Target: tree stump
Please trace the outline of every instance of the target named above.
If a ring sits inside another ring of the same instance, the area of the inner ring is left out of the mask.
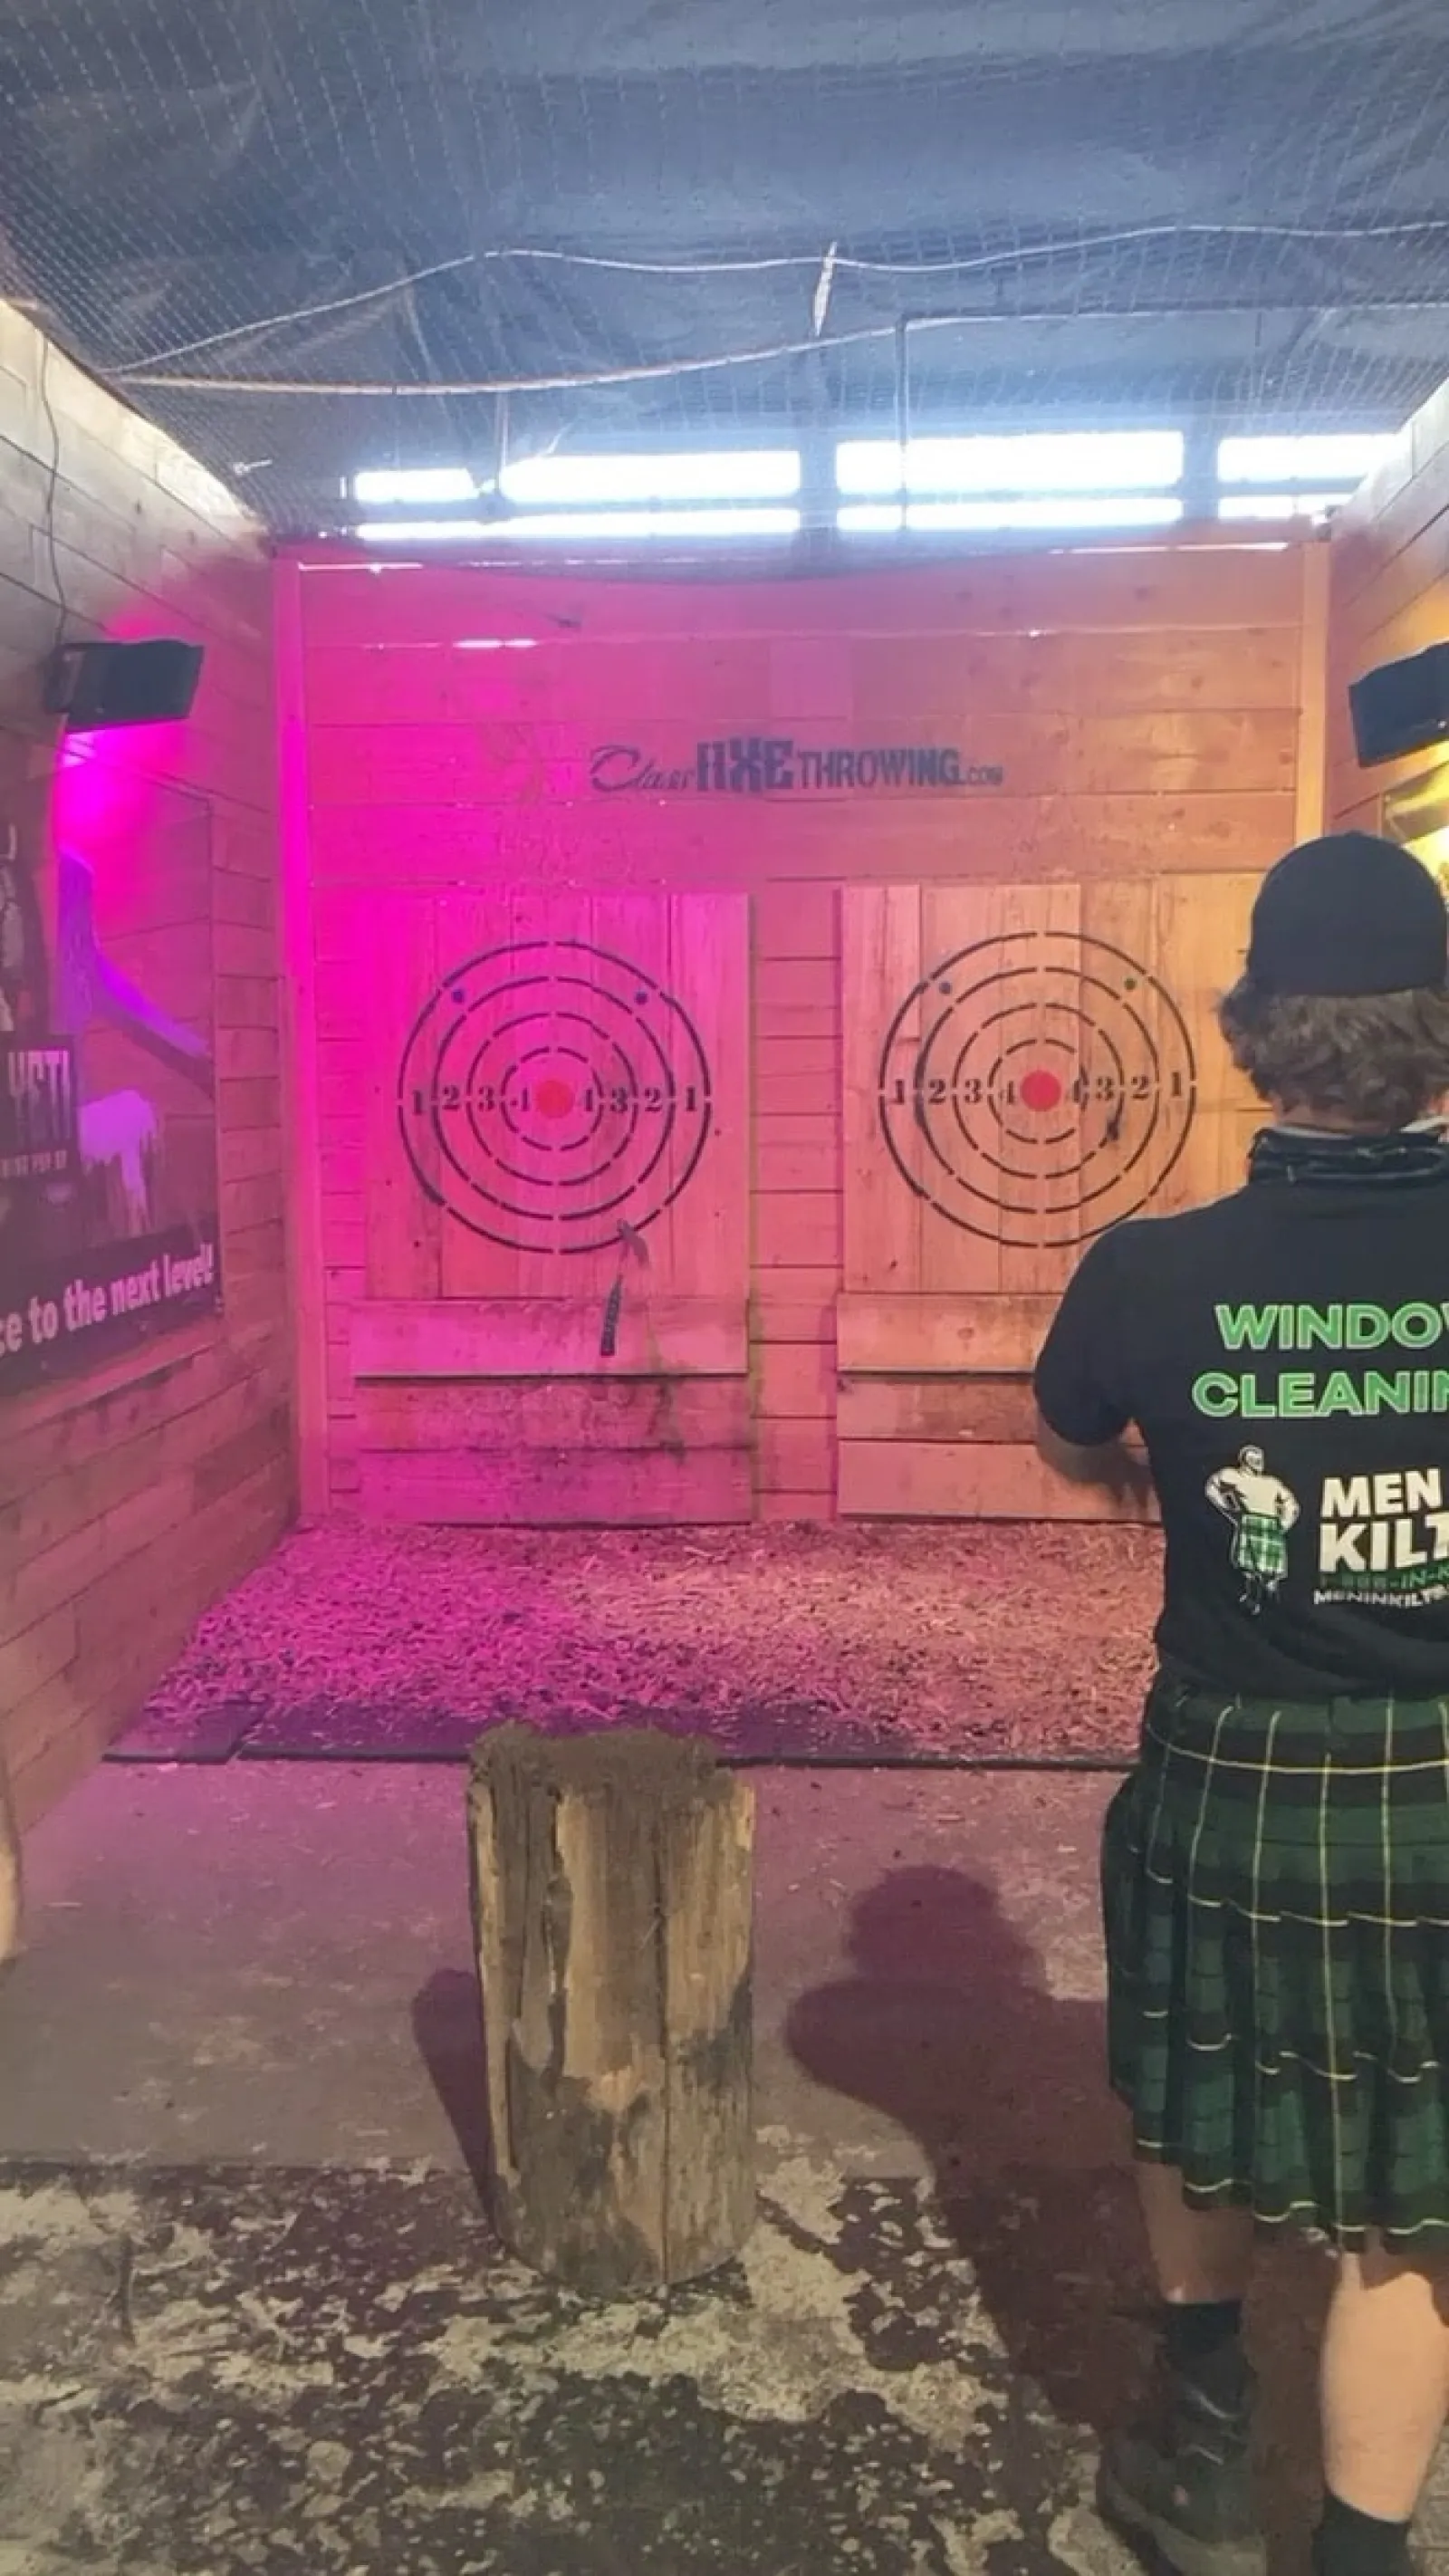
[[[588,2295],[615,2298],[698,2277],[730,2259],[750,2233],[755,2203],[752,2068],[753,1789],[701,1743],[637,1731],[556,1739],[511,1726],[474,1748],[469,1795],[474,1924],[485,2017],[495,2226],[505,2245],[533,2267]]]

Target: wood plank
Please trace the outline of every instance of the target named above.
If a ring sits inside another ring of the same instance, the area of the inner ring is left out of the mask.
[[[1413,652],[1436,641],[1443,630],[1435,618],[1435,605],[1449,572],[1449,511],[1448,507],[1432,519],[1403,551],[1378,563],[1372,577],[1353,604],[1350,632],[1355,641],[1353,676],[1384,661]]]
[[[898,1079],[911,1088],[924,1025],[920,983],[923,973],[922,899],[918,888],[851,886],[843,896],[841,984],[845,1050],[842,1072],[843,1260],[846,1285],[914,1292],[921,1284],[921,1197],[909,1186],[887,1149],[881,1126],[883,1092]]]
[[[788,1419],[829,1419],[835,1412],[834,1353],[817,1339],[790,1342],[777,1340],[761,1347],[757,1353],[755,1375],[761,1418]]]
[[[1355,494],[1333,523],[1331,539],[1335,563],[1335,585],[1346,605],[1356,602],[1384,564],[1411,550],[1422,532],[1449,507],[1449,404],[1441,385],[1405,426],[1395,450]]]
[[[357,1441],[362,1450],[430,1450],[667,1451],[678,1455],[749,1446],[751,1435],[750,1389],[744,1377],[456,1383],[362,1382],[356,1392]]]
[[[769,1082],[784,1089],[787,1095],[782,1105],[786,1110],[794,1108],[793,1087],[805,1074],[821,1074],[834,1083],[839,1071],[840,1047],[837,1035],[777,1036],[756,1032],[754,1054],[757,1090]],[[835,1097],[833,1091],[830,1104],[834,1107]]]
[[[840,1186],[839,1141],[833,1122],[821,1119],[808,1122],[810,1132],[801,1132],[806,1121],[783,1118],[756,1121],[755,1184],[759,1192],[812,1190],[824,1186],[835,1192]]]
[[[191,1334],[121,1358],[82,1381],[61,1382],[6,1402],[4,1442],[0,1442],[0,1506],[10,1503],[66,1469],[90,1465],[101,1451],[116,1448],[137,1434],[157,1428],[257,1373],[207,1322]]]
[[[1106,1495],[1056,1477],[1030,1447],[1011,1445],[842,1439],[839,1454],[839,1506],[843,1517],[931,1519],[998,1519],[1137,1522],[1154,1517],[1144,1506],[1116,1503]]]
[[[24,1937],[23,1875],[20,1830],[10,1779],[10,1766],[4,1743],[0,1739],[0,1969],[20,1955]]]
[[[129,1503],[134,1495],[178,1466],[192,1467],[213,1448],[250,1426],[267,1407],[260,1402],[256,1381],[244,1376],[191,1409],[120,1443],[83,1447],[76,1452],[76,1463],[37,1478],[0,1516],[0,1541],[21,1563],[32,1553],[49,1548],[87,1521]]]
[[[1064,1285],[1073,1256],[1059,1245],[1064,1226],[1050,1213],[1059,1194],[1053,1179],[1060,1147],[1040,1153],[1019,1132],[1034,1113],[1014,1110],[1009,1094],[1018,1068],[1040,1060],[1068,1084],[1075,1070],[1081,1023],[1077,1011],[1083,893],[1075,884],[929,887],[923,891],[923,971],[931,976],[933,1043],[920,1070],[926,1097],[914,1117],[892,1106],[892,1133],[925,1197],[918,1285],[925,1292],[973,1296],[1042,1291]]]
[[[746,1450],[697,1451],[682,1458],[663,1452],[508,1449],[419,1453],[369,1452],[360,1461],[360,1504],[367,1519],[426,1525],[635,1527],[748,1522],[752,1515],[751,1461]]]
[[[777,1269],[758,1275],[751,1300],[751,1331],[759,1344],[790,1343],[820,1344],[833,1352],[835,1341],[835,1309],[839,1286],[838,1269],[834,1265]]]
[[[1030,1446],[1035,1440],[1036,1410],[1029,1381],[1020,1375],[915,1381],[886,1378],[851,1377],[840,1380],[836,1423],[841,1441],[966,1441]]]
[[[979,785],[1005,788],[1013,797],[1114,794],[1187,795],[1212,791],[1227,777],[1242,791],[1293,791],[1297,710],[1291,706],[1268,709],[1017,714],[973,715],[965,748],[968,760],[1002,774]],[[615,720],[608,714],[570,725],[535,718],[509,727],[435,722],[407,726],[339,725],[321,729],[311,741],[310,794],[316,808],[471,806],[586,806],[598,796],[592,778],[599,734]],[[702,726],[699,715],[687,724],[638,723],[649,755],[667,775],[692,778]],[[862,790],[844,781],[801,789],[798,782],[751,797],[751,809],[798,812],[805,792],[812,808],[836,809],[859,801]],[[914,780],[907,769],[901,778],[870,785],[871,802],[914,809],[942,801],[939,782]],[[874,752],[878,748],[859,722],[827,747]],[[675,802],[700,803],[682,790]],[[920,717],[910,739],[922,739]]]
[[[745,1298],[639,1300],[626,1296],[620,1315],[616,1356],[606,1361],[600,1354],[602,1306],[594,1300],[499,1300],[369,1303],[355,1309],[351,1329],[353,1365],[358,1378],[471,1378],[743,1376],[748,1366]]]
[[[507,722],[543,715],[560,721],[611,718],[653,723],[703,719],[706,735],[757,730],[819,729],[842,718],[814,689],[779,689],[781,645],[753,637],[720,644],[711,633],[692,636],[687,654],[666,638],[556,634],[538,639],[527,652],[456,652],[448,642],[371,644],[362,640],[309,649],[308,694],[313,726]],[[880,641],[869,633],[825,639],[847,669],[853,723],[954,721],[1002,712],[1233,709],[1295,706],[1297,670],[1293,625],[1254,625],[1248,597],[1244,627],[1202,630],[1191,622],[1154,631],[996,631],[988,635],[900,632]],[[802,667],[793,638],[783,649]],[[798,611],[801,621],[821,613],[807,605]]]
[[[758,1120],[807,1114],[823,1121],[833,1129],[839,1113],[839,1074],[833,1062],[829,1069],[789,1071],[778,1069],[756,1073],[754,1101]],[[832,1041],[830,1052],[834,1056],[837,1051]]]
[[[414,1150],[426,1154],[421,1181],[405,1149],[399,1125],[399,1086],[410,1031],[436,983],[439,967],[434,904],[424,895],[390,890],[387,899],[358,913],[350,975],[365,1015],[367,1038],[364,1084],[366,1187],[364,1208],[365,1264],[371,1296],[418,1300],[438,1297],[443,1289],[440,1148],[423,1121],[412,1123]],[[344,1257],[324,1244],[324,1260]]]
[[[835,1487],[835,1443],[832,1425],[823,1421],[774,1421],[766,1419],[759,1423],[757,1437],[757,1480],[760,1493],[782,1491],[830,1495]]]
[[[678,1293],[747,1295],[749,1279],[750,1139],[750,1067],[749,910],[742,894],[716,893],[705,899],[672,896],[668,908],[668,988],[691,1018],[702,1043],[712,1088],[710,1131],[697,1167],[689,1171],[695,1142],[683,1114],[676,1122],[671,1153],[671,1186],[678,1190],[667,1211],[669,1264],[663,1284]],[[689,1069],[683,1062],[675,1068],[681,1080]]]
[[[839,951],[838,899],[834,888],[806,882],[778,880],[760,886],[754,896],[752,912],[753,951],[757,960],[834,959]]]
[[[687,655],[670,636],[574,635],[555,628],[511,650],[458,652],[450,642],[350,642],[309,647],[309,698],[316,726],[434,722],[510,724],[537,715],[590,720],[604,713],[649,722],[692,719],[706,708],[710,727],[723,732],[756,730],[770,710],[772,645],[764,638],[718,641],[708,634],[692,633]]]
[[[808,631],[899,636],[1014,632],[1088,626],[1098,630],[1235,628],[1253,624],[1297,626],[1300,584],[1294,545],[1272,547],[1215,532],[1180,539],[1066,547],[1029,553],[983,550],[934,567],[846,576],[829,583],[828,611],[805,603],[800,584],[753,580],[691,583],[686,610],[694,632],[708,632],[715,644]],[[308,650],[321,646],[455,644],[488,634],[540,640],[564,630],[576,638],[678,640],[682,594],[668,582],[522,574],[509,567],[420,564],[405,578],[378,579],[376,563],[299,548]]]
[[[1263,1122],[1265,1112],[1233,1065],[1217,1025],[1217,1001],[1240,972],[1251,908],[1260,881],[1251,877],[1227,877],[1187,886],[1167,878],[1153,892],[1155,958],[1162,981],[1178,1002],[1187,1027],[1197,1065],[1197,1111],[1177,1162],[1150,1203],[1155,1212],[1166,1212],[1206,1202],[1242,1184],[1247,1140]],[[1160,1043],[1161,1012],[1143,1007]]]
[[[74,1604],[67,1602],[33,1621],[23,1610],[15,1614],[15,1627],[0,1625],[0,1708],[18,1703],[66,1670],[75,1658],[78,1645]]]
[[[537,1156],[511,1155],[498,1082],[519,1045],[550,1047],[567,1036],[558,1019],[559,987],[551,978],[567,941],[593,942],[595,909],[587,893],[576,888],[480,884],[472,871],[466,883],[439,896],[436,906],[437,980],[460,992],[488,991],[518,973],[529,979],[521,1001],[530,1015],[525,1035],[506,1044],[500,1068],[496,1032],[506,1009],[485,1000],[475,1023],[479,1042],[493,1047],[483,1078],[495,1096],[475,1148],[466,1120],[452,1119],[447,1130],[452,1157],[439,1173],[448,1203],[440,1230],[441,1292],[445,1298],[546,1297],[565,1289],[577,1296],[605,1295],[613,1267],[611,1253],[567,1252],[544,1211],[558,1206],[557,1198],[538,1188]],[[418,1069],[425,1089],[433,1067],[458,1079],[463,1073],[435,1049]],[[513,1222],[468,1185],[479,1187],[532,1212]],[[510,1189],[500,1163],[532,1172],[532,1180]]]
[[[148,1658],[159,1676],[202,1611],[265,1554],[287,1520],[291,1505],[291,1461],[281,1456],[204,1507],[198,1507],[186,1522],[89,1588],[78,1608],[81,1658],[89,1664],[110,1656]]]
[[[1277,792],[1220,788],[1184,796],[1127,793],[1068,796],[1014,796],[994,790],[909,803],[865,798],[813,807],[807,799],[752,804],[745,833],[730,798],[642,808],[625,821],[593,805],[495,806],[432,804],[314,809],[314,867],[320,883],[385,888],[396,885],[399,849],[407,849],[410,881],[417,887],[453,885],[476,866],[479,843],[485,841],[500,872],[520,882],[741,887],[778,874],[837,883],[860,878],[889,882],[1072,878],[1260,867],[1265,853],[1288,846],[1294,827],[1292,786]]]
[[[1297,704],[1298,662],[1294,627],[1251,626],[1234,630],[1091,631],[1088,612],[1085,631],[1001,632],[985,638],[964,635],[852,641],[857,730],[863,735],[893,721],[924,729],[919,738],[954,737],[980,741],[982,723],[1003,714],[1108,715],[1155,712],[1183,715],[1254,708],[1292,712]]]
[[[836,1316],[839,1367],[842,1373],[914,1377],[968,1374],[997,1376],[1028,1372],[1032,1368],[1059,1301],[1054,1293],[984,1297],[965,1302],[954,1296],[875,1296],[852,1292],[839,1297]]]
[[[839,1003],[833,1000],[828,1003],[816,1001],[796,1004],[776,1003],[758,1012],[757,1024],[762,1038],[824,1038],[834,1043],[840,1028]]]
[[[774,1030],[779,1012],[811,1008],[832,1019],[840,1010],[839,976],[835,958],[828,953],[815,956],[783,959],[756,958],[754,986],[756,1013],[761,1030]]]
[[[224,1089],[226,1080],[236,1077],[280,1077],[281,1045],[277,1029],[247,1028],[217,1030],[215,1049],[217,1070]]]
[[[1295,842],[1307,841],[1323,832],[1326,776],[1330,543],[1323,541],[1302,551],[1303,593],[1298,692],[1299,710],[1296,767]]]
[[[814,1267],[838,1260],[840,1199],[834,1190],[761,1194],[755,1205],[755,1256],[757,1269]]]

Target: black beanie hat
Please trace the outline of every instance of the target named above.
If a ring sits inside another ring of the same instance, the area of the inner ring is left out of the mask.
[[[1247,976],[1264,992],[1284,996],[1360,996],[1443,988],[1449,980],[1449,912],[1435,880],[1411,851],[1391,841],[1353,830],[1307,842],[1290,851],[1266,876],[1254,905],[1247,959]]]

